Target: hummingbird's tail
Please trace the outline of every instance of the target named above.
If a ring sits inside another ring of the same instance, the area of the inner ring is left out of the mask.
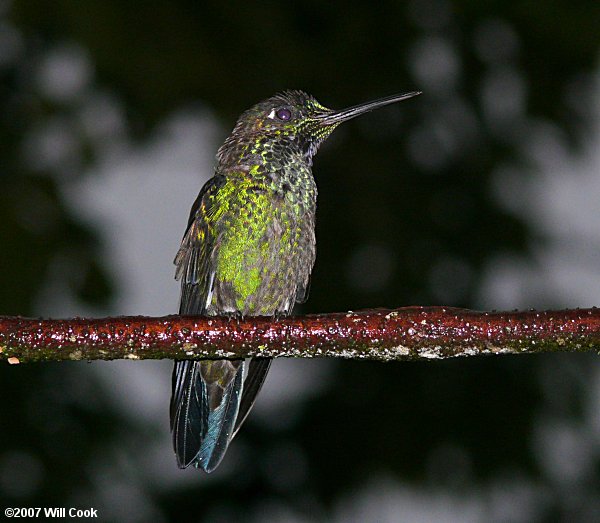
[[[171,402],[171,426],[174,447],[179,467],[185,468],[193,464],[207,472],[211,472],[219,465],[233,436],[243,391],[246,362],[242,360],[192,361],[175,361],[173,376],[173,392]]]
[[[170,413],[173,442],[179,468],[185,468],[192,464],[209,473],[218,466],[233,438],[246,418],[263,384],[271,363],[271,358],[253,358],[249,360],[176,361],[173,372]]]

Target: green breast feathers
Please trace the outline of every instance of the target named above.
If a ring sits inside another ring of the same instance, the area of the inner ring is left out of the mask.
[[[175,261],[177,265],[177,277],[192,286],[189,291],[195,293],[194,300],[207,314],[226,313],[240,313],[244,315],[269,315],[289,312],[296,301],[304,296],[315,257],[314,236],[314,207],[296,199],[293,190],[279,191],[267,180],[242,171],[215,176],[205,186],[198,199],[190,217],[189,226]]]

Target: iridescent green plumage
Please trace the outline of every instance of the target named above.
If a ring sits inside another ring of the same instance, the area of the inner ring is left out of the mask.
[[[188,227],[175,261],[182,288],[180,313],[203,315],[285,315],[290,313],[295,303],[306,298],[310,274],[315,260],[315,218],[317,190],[312,174],[312,159],[320,144],[341,122],[377,107],[404,99],[418,93],[396,96],[341,111],[332,111],[322,106],[311,96],[299,91],[288,91],[263,101],[241,115],[232,133],[219,150],[215,174],[202,189],[191,211]],[[171,405],[171,426],[179,467],[194,464],[209,472],[219,464],[229,443],[248,413],[269,369],[270,359],[254,359],[247,363],[242,360],[180,361],[175,364]]]

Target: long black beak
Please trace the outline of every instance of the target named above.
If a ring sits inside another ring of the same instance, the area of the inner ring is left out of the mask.
[[[404,100],[421,94],[420,90],[406,93],[389,96],[373,101],[357,105],[352,107],[337,111],[326,112],[318,116],[318,118],[323,125],[336,125],[378,108]]]

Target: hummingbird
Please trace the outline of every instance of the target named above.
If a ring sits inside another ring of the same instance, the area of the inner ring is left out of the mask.
[[[202,188],[191,210],[188,225],[175,259],[176,277],[181,283],[180,314],[235,317],[254,316],[282,317],[290,314],[295,304],[306,300],[316,253],[315,224],[317,189],[312,172],[313,158],[321,144],[339,124],[377,108],[413,97],[421,92],[411,92],[390,96],[341,110],[332,110],[320,104],[313,96],[297,90],[290,90],[275,95],[255,105],[240,116],[232,132],[217,152],[214,175]],[[213,471],[222,460],[230,443],[249,413],[265,379],[271,363],[269,358],[226,360],[176,360],[173,372],[170,411],[171,430],[178,466],[184,468],[193,465],[207,472]]]

